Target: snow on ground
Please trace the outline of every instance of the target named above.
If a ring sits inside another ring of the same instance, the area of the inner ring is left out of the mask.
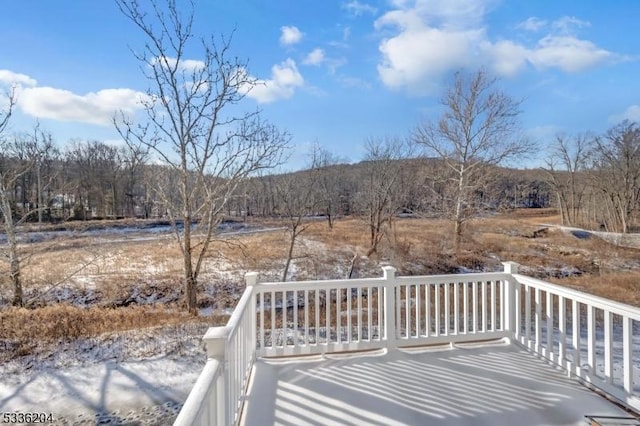
[[[5,377],[0,385],[0,409],[5,412],[37,412],[52,413],[55,424],[80,424],[107,423],[111,424],[128,423],[143,419],[154,421],[158,424],[168,424],[176,415],[203,367],[204,357],[198,363],[196,359],[170,359],[165,356],[137,361],[127,361],[123,362],[111,361],[89,366],[60,369],[42,369],[17,376]]]
[[[0,365],[0,412],[27,412],[52,413],[55,424],[150,424],[163,425],[172,423],[196,380],[207,359],[200,339],[208,327],[205,323],[160,328],[156,330],[133,331],[80,340]]]
[[[640,233],[629,233],[625,234],[612,232],[586,230],[582,228],[573,227],[550,224],[542,224],[540,225],[551,227],[556,227],[564,232],[572,235],[580,239],[588,239],[594,236],[598,237],[608,242],[621,247],[640,248]]]
[[[206,324],[194,326],[179,326],[124,332],[62,344],[0,365],[0,411],[52,413],[56,424],[171,424],[206,362],[206,357],[201,340],[207,328]],[[292,261],[291,276],[304,274],[309,278],[343,278],[350,259],[346,255],[344,265],[328,262],[333,267],[330,271],[319,267],[331,253],[324,244],[310,239],[302,239],[296,250],[306,255]],[[217,301],[221,291],[234,291],[238,298],[244,287],[235,285],[243,282],[242,271],[226,259],[215,258],[207,260],[203,273],[203,280],[214,284],[206,295]],[[135,262],[126,270],[146,276],[161,272],[164,265]],[[75,277],[75,285],[90,293],[96,288],[95,281],[100,276],[89,272]],[[80,302],[77,289],[62,287],[52,294],[53,299]],[[97,272],[109,271],[123,263],[117,257],[102,260]],[[201,315],[232,312],[227,306],[213,306],[202,309]],[[281,272],[280,265],[274,265],[273,270],[261,270],[262,274],[279,278]],[[319,257],[311,267],[308,262]],[[252,231],[241,229],[239,233]]]

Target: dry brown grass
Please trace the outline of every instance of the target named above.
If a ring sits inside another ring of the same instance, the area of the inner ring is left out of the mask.
[[[313,222],[297,243],[294,255],[296,273],[293,279],[345,278],[354,255],[358,255],[356,277],[380,276],[380,263],[391,263],[401,275],[456,273],[462,269],[482,271],[500,270],[502,261],[515,261],[521,264],[523,273],[618,301],[640,306],[640,250],[616,247],[597,238],[581,240],[554,228],[541,232],[543,223],[555,223],[559,219],[551,212],[538,210],[512,213],[477,219],[470,221],[459,252],[455,253],[452,247],[451,225],[448,221],[431,219],[398,219],[374,255],[364,258],[370,244],[367,226],[357,218],[340,219],[331,230],[324,221]],[[0,361],[42,350],[43,345],[53,348],[60,342],[153,327],[201,323],[224,323],[225,317],[194,318],[180,311],[182,259],[176,243],[170,238],[145,241],[99,242],[91,238],[78,238],[66,241],[33,244],[23,270],[24,286],[28,297],[38,296],[31,309],[6,308],[0,311]],[[276,231],[242,235],[212,244],[200,279],[199,292],[200,307],[223,309],[235,306],[244,286],[242,276],[247,271],[260,271],[260,280],[279,280],[288,244],[288,234],[282,229]],[[89,308],[56,303],[56,297],[40,297],[38,291],[61,281],[60,294],[72,293],[73,297],[59,300],[79,300]],[[11,290],[5,273],[0,278],[0,295],[6,302]],[[261,224],[271,227],[284,226],[282,221],[272,220]],[[81,268],[80,272],[66,281],[69,272]]]
[[[443,220],[427,219],[398,219],[374,256],[364,258],[369,242],[368,227],[358,218],[345,218],[337,221],[331,230],[324,221],[314,221],[298,243],[294,254],[297,271],[295,279],[344,278],[355,253],[360,256],[356,266],[358,276],[380,276],[379,262],[390,263],[398,268],[400,274],[434,274],[458,272],[461,267],[470,270],[501,270],[500,262],[510,260],[522,264],[524,273],[580,288],[585,291],[640,306],[638,287],[640,280],[640,251],[617,247],[596,238],[581,240],[553,228],[541,233],[541,224],[558,221],[550,210],[530,210],[477,219],[470,221],[459,254],[452,251],[451,223]],[[79,238],[63,243],[33,245],[23,273],[27,294],[34,295],[34,289],[43,288],[64,279],[70,270],[87,265],[64,285],[81,295],[92,294],[89,306],[120,306],[130,304],[131,314],[119,309],[95,311],[69,307],[50,306],[20,314],[28,329],[33,322],[51,323],[46,315],[55,316],[56,309],[68,313],[56,320],[66,324],[64,318],[80,318],[80,324],[60,327],[70,336],[80,335],[82,328],[96,320],[96,330],[118,331],[123,327],[144,327],[135,318],[156,307],[140,308],[134,293],[153,300],[154,295],[170,295],[157,298],[157,304],[175,306],[181,294],[181,255],[175,242],[170,238],[155,240],[96,244],[96,240]],[[233,307],[243,286],[242,275],[248,271],[261,271],[261,280],[277,279],[283,265],[288,242],[286,230],[241,235],[230,241],[219,241],[212,244],[201,279],[201,306]],[[0,291],[5,300],[10,292],[5,274],[0,279]],[[183,317],[167,312],[154,314],[182,321]],[[271,220],[265,226],[283,226],[283,221]],[[120,320],[103,321],[109,315],[122,315]],[[8,322],[7,311],[2,311],[3,330]],[[47,326],[38,324],[34,330]]]
[[[226,323],[227,316],[214,316],[207,318],[196,318],[183,312],[158,306],[154,307],[134,306],[114,309],[97,307],[81,308],[68,305],[55,305],[36,309],[10,308],[0,310],[0,345],[4,349],[0,361],[6,361],[12,357],[27,355],[36,349],[84,338],[90,338],[107,333],[153,328],[181,324],[192,324],[206,322],[212,325]]]
[[[340,249],[346,246],[360,248],[364,250],[369,245],[369,237],[368,230],[364,222],[355,218],[346,218],[335,222],[333,228],[329,228],[326,222],[322,221],[313,223],[305,234],[306,237],[316,239],[323,242],[330,249]]]
[[[455,254],[452,249],[451,227],[448,221],[429,219],[397,219],[393,232],[381,244],[379,258],[388,259],[404,274],[456,273],[460,266],[470,270],[501,270],[501,261],[514,261],[520,263],[526,273],[551,281],[577,287],[584,291],[640,307],[640,250],[614,246],[598,238],[579,239],[556,228],[545,228],[542,224],[559,223],[559,217],[552,209],[525,210],[474,220],[467,225],[467,232],[459,253]],[[332,232],[323,222],[310,230],[310,236],[324,242],[327,246],[337,248],[347,245],[354,246],[364,252],[368,246],[367,231],[363,223],[355,219],[346,219],[337,222]]]
[[[253,234],[244,236],[237,239],[238,244],[230,246],[224,243],[218,243],[215,247],[224,252],[227,258],[241,262],[246,269],[255,270],[259,270],[271,268],[274,264],[278,264],[286,255],[286,249],[288,242],[288,237],[282,229],[277,231]]]
[[[640,274],[635,271],[633,272],[620,272],[604,273],[601,275],[592,274],[594,275],[566,278],[557,280],[557,282],[602,297],[636,306],[640,306]]]
[[[161,307],[152,307],[134,306],[127,308],[101,308],[97,307],[81,308],[68,305],[55,305],[37,309],[15,308],[9,308],[0,311],[0,339],[19,340],[38,339],[48,341],[95,336],[107,332],[119,331],[188,322],[198,320],[186,313],[172,309],[168,309]]]
[[[378,251],[372,255],[372,260],[376,262],[381,261],[390,262],[398,267],[402,273],[420,273],[450,271],[449,265],[443,265],[443,259],[451,253],[450,240],[447,236],[448,227],[445,221],[412,219],[401,219],[396,221],[378,246]],[[336,253],[340,259],[348,259],[355,254],[362,255],[366,254],[369,248],[370,241],[369,230],[364,222],[355,218],[346,218],[336,222],[332,230],[323,222],[314,223],[305,236],[323,243],[329,251]],[[368,270],[366,274],[373,272],[376,277],[381,273],[378,267],[374,271]]]

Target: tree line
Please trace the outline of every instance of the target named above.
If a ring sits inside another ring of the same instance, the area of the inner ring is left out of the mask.
[[[573,135],[558,135],[552,145],[551,153],[545,167],[549,182],[554,192],[555,204],[560,211],[563,224],[623,233],[637,230],[640,208],[640,129],[637,123],[626,121],[613,126],[602,135],[587,134]]]
[[[138,218],[143,219],[168,219],[169,212],[176,207],[177,188],[163,196],[158,193],[158,187],[170,187],[179,176],[168,165],[150,163],[148,153],[125,146],[115,146],[99,141],[71,140],[64,149],[60,149],[49,133],[36,127],[33,133],[7,137],[0,155],[0,162],[7,187],[3,194],[14,217],[22,223],[58,223],[66,221]],[[370,138],[364,143],[365,159],[357,163],[352,163],[316,145],[309,153],[309,165],[300,170],[288,172],[282,171],[247,176],[228,194],[223,211],[225,218],[242,219],[249,217],[286,217],[293,204],[303,204],[305,216],[323,216],[330,227],[336,218],[353,215],[382,216],[385,209],[396,214],[415,214],[432,217],[449,215],[449,189],[437,176],[443,177],[446,165],[436,158],[413,156],[407,143],[397,138]],[[496,211],[517,207],[549,207],[556,203],[553,181],[538,170],[526,171],[496,167],[491,180],[476,190],[470,201],[477,210]]]

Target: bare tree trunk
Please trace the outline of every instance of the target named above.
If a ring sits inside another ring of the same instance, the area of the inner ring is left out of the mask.
[[[0,188],[0,210],[4,219],[4,227],[7,238],[8,251],[7,255],[9,262],[9,277],[14,291],[12,303],[15,306],[23,306],[23,292],[21,278],[21,268],[16,235],[16,224],[14,220],[9,197],[9,191],[3,184]]]
[[[197,314],[197,280],[193,273],[192,263],[191,249],[186,249],[184,256],[185,280],[185,296],[187,308],[189,312],[194,315]]]
[[[620,217],[621,229],[621,233],[626,234],[628,231],[628,226],[627,215],[625,211],[624,207],[620,201],[618,203],[618,209]]]
[[[286,282],[288,272],[292,258],[296,237],[296,231],[297,230],[293,229],[290,235],[292,236],[290,238],[288,252],[286,261],[282,276],[282,282]]]
[[[9,251],[8,253],[10,270],[9,277],[14,290],[14,293],[12,303],[15,306],[23,306],[23,292],[21,278],[21,268],[16,235],[15,230],[15,225],[11,216],[11,209],[8,200],[3,200],[3,215],[5,215],[5,227]],[[6,215],[7,211],[10,215]]]
[[[347,279],[351,279],[353,275],[355,268],[356,263],[358,256],[358,255],[356,252],[350,263],[350,267],[347,275]]]
[[[463,214],[463,203],[464,195],[463,193],[464,189],[465,169],[464,164],[462,164],[460,169],[458,183],[458,190],[456,200],[456,204],[454,222],[454,246],[456,253],[459,249],[463,230],[463,223],[464,219]]]
[[[38,159],[37,168],[37,197],[38,219],[38,224],[42,226],[43,212],[43,206],[41,180],[41,168],[40,159]]]
[[[372,220],[372,224],[370,226],[370,247],[367,253],[367,256],[369,256],[375,252],[377,251],[376,234],[376,228]]]
[[[197,295],[196,291],[197,283],[197,277],[194,273],[193,267],[192,256],[193,245],[192,244],[192,219],[190,207],[191,201],[189,194],[189,177],[186,164],[186,155],[183,151],[182,156],[183,169],[182,178],[183,231],[182,240],[182,249],[184,266],[185,296],[186,308],[190,313],[195,315],[197,312]],[[176,230],[176,235],[180,234]]]
[[[12,303],[15,306],[23,306],[23,291],[21,279],[21,273],[20,262],[17,251],[17,245],[15,239],[15,235],[13,235],[13,240],[9,244],[10,279],[14,290],[14,295]]]
[[[454,222],[454,249],[457,253],[458,251],[461,243],[463,230],[463,223],[461,219],[456,218]]]
[[[567,219],[565,211],[565,204],[561,195],[560,192],[557,192],[558,203],[560,211],[561,217],[561,225],[565,226],[567,223]]]

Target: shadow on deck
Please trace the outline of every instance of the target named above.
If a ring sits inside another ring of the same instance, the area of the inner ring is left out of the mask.
[[[246,398],[241,423],[246,426],[270,424],[289,425],[325,425],[330,424],[367,425],[557,425],[588,424],[584,416],[629,416],[622,409],[568,377],[561,371],[516,345],[503,340],[489,344],[459,345],[436,349],[394,349],[355,354],[257,360]]]

